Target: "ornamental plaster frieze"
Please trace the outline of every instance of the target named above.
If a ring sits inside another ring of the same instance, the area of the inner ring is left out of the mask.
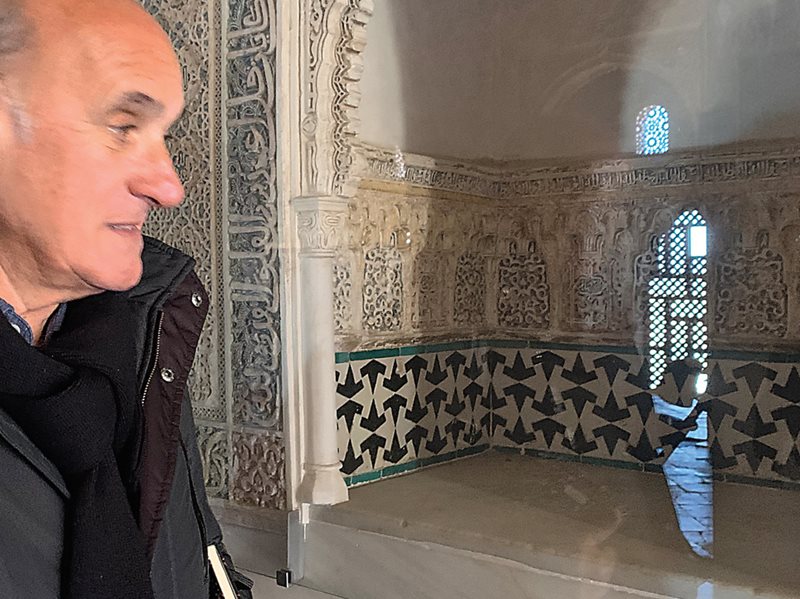
[[[549,196],[568,196],[580,198],[587,194],[622,193],[626,194],[693,187],[712,188],[746,184],[772,190],[800,190],[800,144],[794,143],[754,144],[737,148],[736,152],[724,150],[709,150],[693,153],[675,153],[652,157],[629,157],[592,161],[561,161],[547,165],[541,162],[463,161],[435,158],[372,146],[362,143],[358,147],[358,173],[360,177],[384,181],[401,181],[411,185],[467,194],[498,200],[516,200]],[[397,167],[402,159],[402,169]]]
[[[646,293],[653,259],[653,243],[684,210],[699,209],[708,223],[710,241],[709,310],[715,347],[791,347],[800,336],[800,193],[741,190],[734,194],[692,188],[666,195],[619,198],[596,193],[578,202],[564,202],[549,196],[534,204],[521,199],[503,202],[461,194],[364,180],[356,196],[350,200],[346,231],[337,258],[335,286],[337,345],[340,351],[461,338],[531,338],[556,341],[641,345],[646,316]]]

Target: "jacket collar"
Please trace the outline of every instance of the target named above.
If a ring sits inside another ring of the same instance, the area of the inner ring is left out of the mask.
[[[145,237],[142,255],[143,269],[143,275],[141,281],[127,293],[131,301],[144,305],[151,309],[160,309],[166,301],[195,265],[194,260],[178,250],[150,237]]]
[[[143,275],[141,281],[127,293],[129,302],[138,324],[135,341],[137,360],[137,375],[141,384],[144,380],[148,366],[152,359],[153,345],[152,339],[157,335],[159,315],[164,305],[192,269],[195,263],[193,259],[178,250],[152,238],[145,237],[142,255],[143,267]]]

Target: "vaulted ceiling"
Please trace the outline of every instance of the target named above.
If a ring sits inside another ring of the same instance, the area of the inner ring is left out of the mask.
[[[663,104],[670,112],[672,149],[724,145],[742,141],[800,135],[800,1],[776,0],[375,0],[375,14],[369,25],[361,108],[362,138],[368,142],[436,156],[495,159],[606,156],[634,152],[636,113],[649,104]]]

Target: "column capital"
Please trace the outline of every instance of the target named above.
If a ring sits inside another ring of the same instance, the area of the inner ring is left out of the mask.
[[[292,206],[295,212],[297,232],[300,243],[300,252],[304,255],[332,256],[338,247],[345,224],[348,207],[347,200],[337,197],[321,196],[323,197],[299,197],[292,200]]]

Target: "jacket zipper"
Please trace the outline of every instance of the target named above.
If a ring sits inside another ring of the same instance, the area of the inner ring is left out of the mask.
[[[152,365],[147,377],[146,382],[141,399],[141,406],[144,406],[147,394],[154,375],[157,368],[160,351],[160,347],[164,314],[160,312],[157,327],[157,332],[154,356],[152,361]]]
[[[160,349],[162,327],[164,315],[162,311],[158,316],[156,340],[153,357],[150,368],[145,380],[145,384],[138,407],[140,417],[144,424],[144,406],[146,399],[155,371],[157,368]],[[144,447],[144,425],[143,423],[137,454],[134,471],[134,485],[138,493],[139,487],[137,481],[139,476],[142,462],[142,454]]]

